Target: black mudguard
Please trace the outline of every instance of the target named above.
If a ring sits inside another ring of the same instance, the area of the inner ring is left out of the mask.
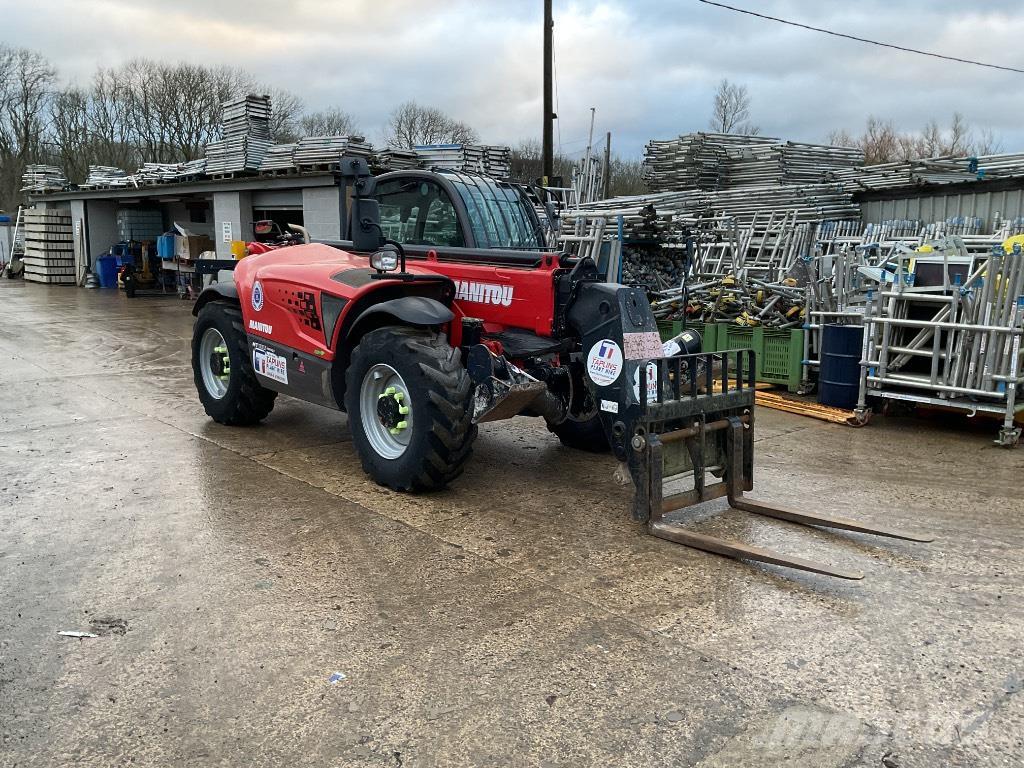
[[[403,323],[417,327],[429,327],[443,325],[454,319],[454,314],[451,309],[436,299],[420,296],[405,296],[379,303],[372,306],[362,312],[353,325],[353,330],[358,329],[363,322],[374,315],[387,315],[395,317]]]
[[[197,317],[200,311],[208,302],[216,300],[228,300],[239,304],[238,292],[235,283],[213,283],[202,291],[196,301],[192,309],[192,314]]]

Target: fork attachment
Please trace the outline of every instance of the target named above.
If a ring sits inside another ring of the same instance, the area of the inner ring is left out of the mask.
[[[710,355],[693,355],[651,361],[657,366],[661,387],[656,400],[644,405],[645,421],[634,430],[643,440],[633,440],[639,466],[633,481],[640,475],[645,485],[637,487],[634,513],[647,522],[649,532],[658,537],[718,555],[766,563],[844,579],[860,580],[863,574],[741,543],[688,531],[680,522],[666,518],[668,513],[725,496],[732,508],[804,525],[838,529],[925,543],[933,538],[888,528],[868,525],[848,518],[802,512],[769,505],[743,496],[753,487],[754,361],[752,350],[742,350]],[[722,365],[718,381],[712,379],[711,373],[716,365]],[[693,487],[682,490],[673,489],[690,478]]]
[[[665,517],[667,513],[726,496],[733,508],[804,525],[828,527],[914,541],[932,541],[929,537],[865,525],[852,520],[784,509],[744,498],[753,485],[753,437],[755,390],[755,359],[753,350],[733,350],[717,353],[682,354],[666,357],[646,294],[641,288],[583,280],[571,288],[576,292],[566,316],[567,325],[579,334],[582,344],[578,361],[590,399],[602,421],[612,452],[628,469],[634,485],[633,514],[655,536],[720,555],[768,563],[845,579],[862,579],[861,574],[735,542],[687,531],[679,522]],[[683,482],[693,483],[687,491],[674,489]]]

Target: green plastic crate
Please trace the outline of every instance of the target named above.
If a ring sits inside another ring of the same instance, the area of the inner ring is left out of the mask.
[[[755,353],[755,377],[756,381],[786,386],[790,392],[798,392],[801,382],[804,329],[772,329],[761,327],[748,327],[725,323],[705,324],[702,351],[709,352],[742,349],[753,349]]]
[[[683,329],[683,322],[678,320],[658,320],[657,325],[661,339],[663,342],[675,337],[681,333]]]

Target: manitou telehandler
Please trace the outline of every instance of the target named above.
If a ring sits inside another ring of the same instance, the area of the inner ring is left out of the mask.
[[[354,445],[368,476],[400,492],[440,489],[464,472],[479,423],[525,415],[541,417],[566,446],[588,450],[610,450],[619,462],[618,477],[634,486],[632,513],[656,536],[711,552],[851,579],[862,575],[689,531],[666,514],[723,495],[734,508],[795,522],[918,541],[931,539],[842,519],[771,507],[743,497],[753,482],[754,362],[751,350],[701,354],[699,334],[688,330],[664,349],[644,289],[607,282],[593,261],[548,250],[540,221],[523,187],[476,175],[445,170],[392,172],[373,178],[362,160],[342,158],[339,176],[341,215],[350,239],[293,245],[238,261],[233,282],[214,283],[196,300],[192,355],[195,383],[207,414],[224,425],[253,425],[268,416],[279,393],[347,412]],[[687,479],[687,490],[667,492],[666,482]]]

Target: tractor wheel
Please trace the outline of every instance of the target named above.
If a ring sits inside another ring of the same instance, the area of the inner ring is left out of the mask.
[[[392,326],[375,330],[363,336],[353,353],[346,375],[345,405],[353,440],[365,471],[378,483],[400,491],[438,490],[461,474],[470,455],[477,428],[471,422],[471,382],[460,358],[460,351],[448,345],[445,335],[413,328]]]
[[[607,453],[610,449],[607,437],[599,415],[596,415],[585,421],[573,421],[568,419],[558,424],[547,423],[548,430],[557,436],[562,444],[568,447],[593,453]]]
[[[219,423],[231,426],[253,425],[265,418],[272,410],[277,393],[260,385],[252,366],[246,336],[243,330],[241,311],[237,307],[223,302],[215,301],[205,305],[200,311],[194,326],[192,341],[192,362],[195,384],[201,401],[207,414]]]

